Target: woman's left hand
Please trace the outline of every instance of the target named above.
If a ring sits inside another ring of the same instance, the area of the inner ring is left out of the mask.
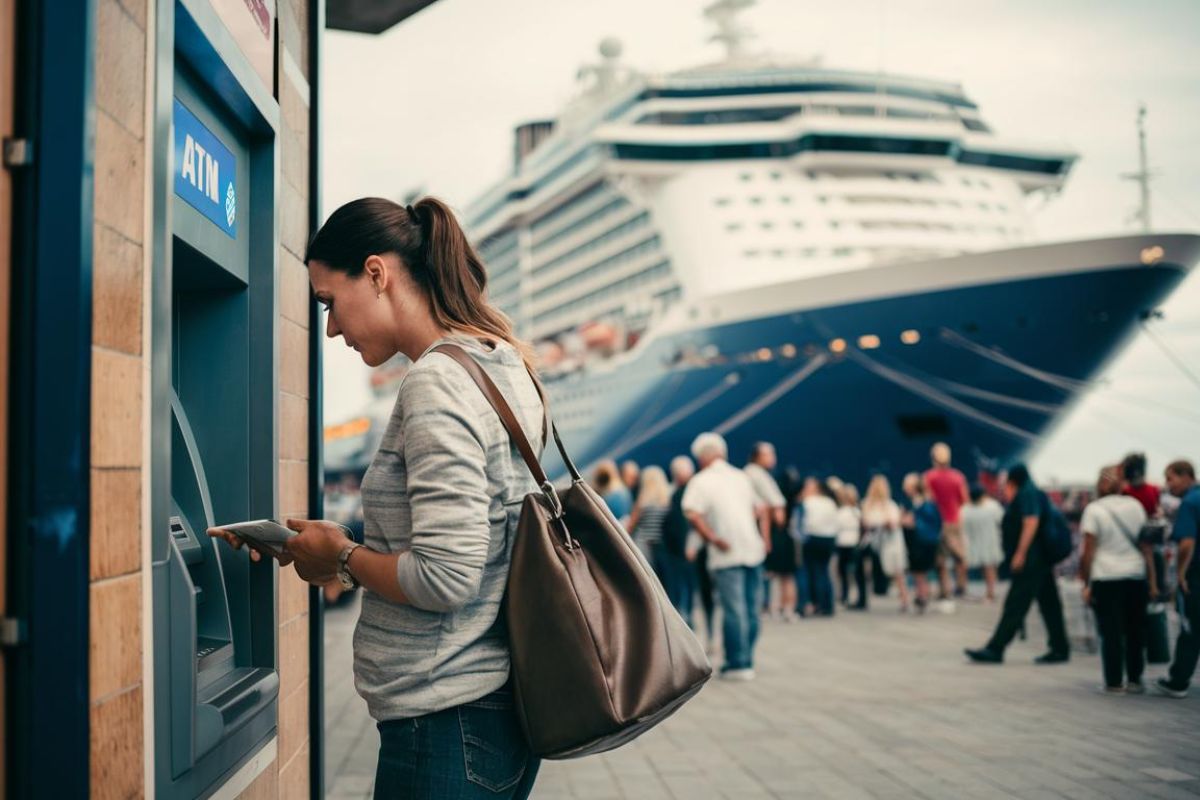
[[[297,572],[302,579],[315,585],[324,585],[337,579],[338,556],[343,548],[350,542],[341,526],[325,520],[300,520],[288,519],[285,523],[288,528],[297,531],[298,535],[288,540],[284,548],[292,558]]]

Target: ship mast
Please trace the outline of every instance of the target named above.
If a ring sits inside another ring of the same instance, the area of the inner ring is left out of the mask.
[[[1138,207],[1129,219],[1140,223],[1143,232],[1150,232],[1151,223],[1150,182],[1155,174],[1149,169],[1146,140],[1145,125],[1146,108],[1144,103],[1139,105],[1137,124],[1139,148],[1139,168],[1137,172],[1121,174],[1122,179],[1132,180],[1138,184],[1140,195],[1140,202]]]
[[[710,41],[722,43],[726,48],[728,60],[738,60],[747,57],[746,43],[753,35],[752,31],[737,20],[738,15],[754,4],[756,0],[717,0],[704,9],[704,15],[718,27],[717,32],[710,37]]]

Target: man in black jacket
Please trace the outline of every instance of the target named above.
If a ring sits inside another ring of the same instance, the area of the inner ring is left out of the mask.
[[[983,648],[964,650],[967,656],[976,663],[1001,663],[1005,649],[1020,629],[1031,606],[1036,598],[1048,634],[1049,651],[1034,660],[1039,664],[1063,663],[1069,660],[1069,647],[1062,604],[1051,561],[1043,551],[1042,530],[1046,522],[1048,500],[1032,480],[1026,467],[1020,463],[1009,470],[1006,486],[1008,505],[1002,524],[1005,554],[1009,560],[1012,578],[1000,620],[992,637]]]

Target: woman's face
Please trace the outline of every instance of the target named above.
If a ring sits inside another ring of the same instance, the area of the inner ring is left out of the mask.
[[[1004,485],[1004,495],[1006,503],[1011,503],[1017,494],[1018,488],[1015,484],[1010,481],[1006,481]]]
[[[392,265],[386,257],[370,256],[365,270],[354,277],[314,260],[309,262],[308,271],[314,294],[327,311],[326,335],[331,338],[342,337],[346,345],[357,351],[366,364],[373,367],[383,364],[398,351],[402,333],[400,324],[405,315],[398,312],[414,299],[404,296],[416,292],[410,281],[399,279],[403,268],[395,257]]]

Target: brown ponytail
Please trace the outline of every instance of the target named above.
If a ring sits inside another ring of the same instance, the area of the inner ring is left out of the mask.
[[[411,206],[403,206],[384,198],[364,198],[347,203],[336,210],[312,238],[306,252],[305,263],[315,260],[353,277],[361,273],[369,256],[392,252],[398,255],[416,283],[429,298],[434,319],[440,327],[482,338],[504,340],[517,349],[536,382],[536,371],[531,347],[516,336],[510,320],[489,302],[486,295],[487,273],[482,261],[472,247],[451,209],[439,199],[426,197]]]

